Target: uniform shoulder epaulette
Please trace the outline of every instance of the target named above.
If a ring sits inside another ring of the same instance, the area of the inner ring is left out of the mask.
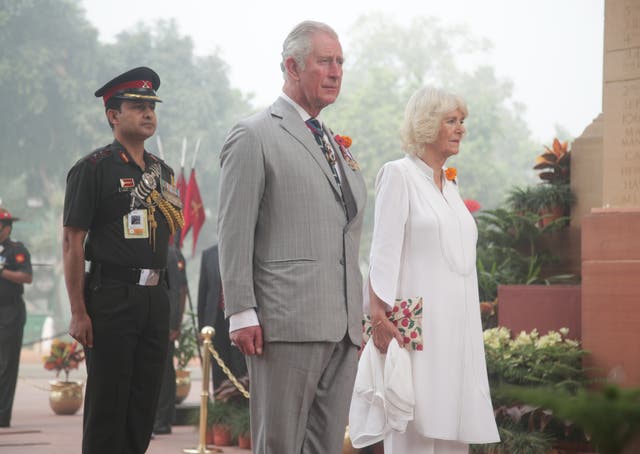
[[[107,145],[107,146],[99,148],[95,150],[91,153],[87,155],[85,159],[92,164],[95,165],[102,160],[107,157],[112,156],[113,152],[111,145]]]
[[[150,157],[153,161],[157,162],[163,167],[165,171],[172,175],[174,174],[173,169],[162,159],[158,157],[151,153],[147,152]]]

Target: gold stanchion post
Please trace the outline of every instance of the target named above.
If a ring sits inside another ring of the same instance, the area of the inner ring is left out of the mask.
[[[206,443],[207,416],[209,397],[209,393],[210,369],[211,371],[209,348],[211,344],[211,340],[215,334],[215,329],[210,326],[204,326],[201,331],[203,339],[203,348],[204,352],[202,364],[202,385],[200,411],[199,428],[199,443],[197,448],[187,448],[183,449],[183,453],[188,454],[209,454],[213,452],[224,452],[220,449],[214,448],[214,451],[208,450]]]

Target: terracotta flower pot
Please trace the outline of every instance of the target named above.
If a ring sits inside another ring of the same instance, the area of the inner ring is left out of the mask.
[[[247,435],[242,435],[238,436],[238,447],[244,449],[251,449],[251,438],[249,434],[245,434]]]
[[[208,445],[213,445],[214,443],[214,433],[212,425],[206,428],[206,438],[205,438],[207,446]]]
[[[543,228],[552,222],[564,215],[564,208],[560,206],[557,206],[541,211],[539,215],[544,216],[540,221],[540,226]]]
[[[190,370],[178,369],[180,370],[176,370],[176,404],[182,403],[186,398],[190,392],[191,384]]]
[[[213,444],[216,446],[232,446],[232,435],[230,427],[226,425],[218,424],[213,426]]]
[[[78,382],[50,381],[50,392],[49,399],[50,405],[55,414],[62,415],[73,415],[79,410],[83,402],[83,382]]]

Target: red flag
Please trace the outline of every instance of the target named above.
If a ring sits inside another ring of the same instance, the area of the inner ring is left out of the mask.
[[[180,199],[184,207],[185,204],[186,196],[187,185],[184,176],[184,168],[181,168],[180,174],[178,177],[177,184],[176,184],[180,195]]]
[[[186,190],[186,182],[184,176],[184,169],[182,166],[176,184],[183,208],[185,206]],[[179,241],[179,248],[182,248],[182,236],[176,237],[174,240],[173,234],[170,238],[169,243],[171,246],[175,241]],[[178,229],[178,233],[180,233],[180,229]]]
[[[189,181],[186,189],[185,200],[183,209],[184,219],[184,226],[181,235],[181,245],[189,230],[193,227],[193,241],[192,254],[195,254],[195,250],[198,237],[201,228],[205,221],[205,213],[198,185],[197,184],[195,174],[195,169],[192,168]]]

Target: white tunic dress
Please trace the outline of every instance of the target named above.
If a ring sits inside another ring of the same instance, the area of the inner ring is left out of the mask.
[[[487,443],[499,441],[488,385],[480,314],[476,267],[477,225],[460,197],[456,182],[444,181],[442,194],[433,182],[433,170],[418,158],[409,156],[385,164],[379,173],[376,182],[375,218],[370,261],[370,279],[374,292],[391,308],[396,298],[423,297],[423,351],[411,351],[416,407],[412,430],[432,439],[455,440],[465,443]],[[369,312],[368,291],[365,291],[365,312]]]

